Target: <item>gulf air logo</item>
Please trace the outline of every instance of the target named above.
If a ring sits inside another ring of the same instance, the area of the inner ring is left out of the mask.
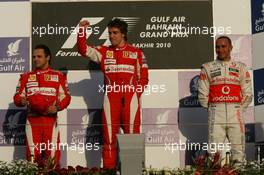
[[[162,128],[168,126],[168,123],[169,115],[171,111],[169,110],[167,110],[163,113],[158,114],[157,118],[156,116],[157,121],[156,119],[156,124],[158,128]]]
[[[6,52],[8,56],[8,57],[15,56],[19,54],[19,47],[22,40],[23,39],[18,39],[17,41],[13,42],[11,42],[8,46],[8,50]]]

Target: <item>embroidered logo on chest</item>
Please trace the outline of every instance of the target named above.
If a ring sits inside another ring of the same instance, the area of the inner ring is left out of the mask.
[[[106,58],[114,59],[112,58],[114,58],[114,54],[113,51],[111,51],[107,50],[106,53]]]
[[[30,75],[29,76],[28,81],[36,81],[36,74],[32,74]]]
[[[124,58],[137,59],[137,52],[123,51],[123,56]]]
[[[44,76],[44,80],[47,81],[58,82],[58,75],[54,75],[46,74]]]

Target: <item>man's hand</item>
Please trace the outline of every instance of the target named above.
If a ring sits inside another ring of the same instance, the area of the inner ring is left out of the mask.
[[[53,114],[57,113],[57,106],[53,105],[51,106],[49,106],[47,112],[49,114]]]
[[[79,25],[80,28],[84,28],[86,31],[86,28],[91,24],[86,20],[84,20],[80,22]]]
[[[27,98],[25,97],[21,97],[21,103],[23,106],[27,106],[28,104]]]

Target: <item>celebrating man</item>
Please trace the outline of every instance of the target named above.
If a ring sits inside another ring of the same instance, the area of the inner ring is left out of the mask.
[[[49,48],[44,45],[37,45],[34,50],[33,59],[35,66],[35,70],[21,75],[14,98],[14,103],[20,107],[27,106],[28,110],[26,128],[27,160],[34,160],[38,162],[55,157],[55,162],[58,167],[59,165],[60,154],[59,145],[59,132],[57,126],[57,112],[62,110],[69,105],[71,98],[68,91],[66,76],[62,73],[53,70],[49,67],[51,59],[51,53]]]
[[[239,162],[244,162],[245,152],[245,130],[243,117],[243,113],[251,102],[252,100],[252,91],[250,75],[246,68],[246,65],[240,62],[231,60],[230,54],[232,49],[232,44],[230,38],[226,36],[222,36],[216,39],[216,46],[217,60],[203,64],[200,75],[199,86],[199,92],[198,97],[202,106],[208,108],[209,116],[209,144],[224,144],[226,136],[231,144],[231,154],[233,159]]]
[[[141,50],[132,46],[127,43],[127,23],[117,18],[115,18],[108,23],[108,31],[111,44],[109,47],[104,46],[94,47],[86,45],[86,30],[89,24],[89,21],[81,21],[79,26],[80,30],[78,36],[78,46],[79,52],[82,56],[87,57],[91,60],[99,64],[101,69],[104,74],[104,81],[106,86],[106,91],[104,99],[103,110],[102,114],[103,120],[103,162],[104,168],[114,169],[116,165],[116,135],[119,131],[121,122],[124,133],[140,133],[140,97],[144,90],[144,86],[148,84],[148,69],[145,57]]]

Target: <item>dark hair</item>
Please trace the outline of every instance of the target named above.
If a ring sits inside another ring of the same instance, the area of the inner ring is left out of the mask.
[[[232,46],[232,42],[230,38],[227,36],[221,36],[217,38],[216,41],[220,39],[227,39],[230,45]]]
[[[51,59],[52,57],[51,52],[48,46],[47,46],[43,44],[39,44],[35,46],[34,50],[39,49],[43,49],[44,51],[45,57],[50,56],[49,63],[50,64],[51,63]]]
[[[124,21],[118,18],[113,18],[115,19],[110,20],[107,26],[108,27],[113,28],[111,27],[115,27],[118,28],[121,32],[121,33],[125,35],[124,39],[127,41],[127,40],[128,24]]]

